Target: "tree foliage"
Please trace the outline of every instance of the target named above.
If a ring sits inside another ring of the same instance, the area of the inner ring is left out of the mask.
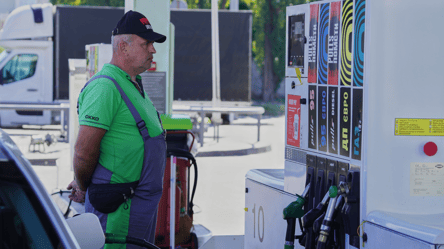
[[[264,100],[268,101],[274,99],[274,94],[278,87],[279,82],[285,77],[285,56],[286,50],[285,46],[286,30],[286,7],[288,6],[306,3],[306,0],[239,0],[239,9],[248,9],[253,11],[253,25],[252,29],[253,35],[252,49],[254,61],[258,67],[264,79]],[[189,9],[200,8],[211,8],[211,0],[186,0]],[[230,0],[219,0],[219,7],[229,9]]]
[[[79,5],[98,6],[105,6],[120,7],[124,7],[125,5],[125,0],[51,0],[49,1],[53,4],[72,5],[78,6]]]
[[[273,92],[277,89],[279,83],[285,76],[285,56],[286,50],[285,46],[286,30],[286,7],[292,5],[305,3],[305,0],[255,0],[253,7],[253,42],[252,47],[254,59],[255,62],[262,72],[262,74],[266,74],[266,62],[270,63],[272,72],[270,77],[272,82]],[[270,54],[266,54],[267,49],[266,46],[270,46]]]

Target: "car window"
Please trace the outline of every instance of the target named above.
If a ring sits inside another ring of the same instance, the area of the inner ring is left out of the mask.
[[[0,243],[0,248],[30,248],[30,241],[23,224],[22,220],[13,207],[7,204],[2,200],[0,198],[0,234],[1,238]]]
[[[38,213],[31,202],[23,189],[17,184],[9,183],[2,181],[0,183],[0,228],[1,226],[0,233],[1,238],[0,243],[0,248],[21,248],[25,249],[30,248],[54,248],[53,243],[48,235],[47,231],[39,218]]]
[[[36,54],[19,54],[11,58],[2,69],[2,84],[8,84],[32,77],[35,73],[38,57]]]
[[[16,248],[20,249],[35,248],[62,248],[60,238],[49,218],[43,206],[24,176],[15,164],[11,161],[0,161],[0,167],[2,170],[0,173],[0,248]]]

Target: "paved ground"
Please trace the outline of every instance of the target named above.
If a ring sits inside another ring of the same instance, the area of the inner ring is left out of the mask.
[[[196,191],[195,204],[199,206],[195,208],[195,211],[201,210],[201,212],[195,215],[195,222],[203,225],[213,232],[214,235],[240,235],[244,234],[245,196],[245,176],[250,169],[265,168],[284,168],[284,116],[276,118],[266,118],[262,120],[263,125],[261,128],[261,143],[267,145],[271,145],[271,151],[264,153],[241,156],[207,157],[196,158],[199,167],[198,186]],[[225,126],[221,126],[220,131],[221,138],[229,137],[234,140],[240,138],[253,144],[257,140],[256,133],[256,127],[251,125],[257,121],[253,118],[246,118],[236,120],[233,125]],[[230,143],[226,143],[227,149],[231,147]]]
[[[270,118],[264,117],[262,121],[261,132],[261,141],[257,143],[257,119],[249,117],[242,117],[236,120],[230,125],[220,126],[220,135],[219,142],[213,139],[214,130],[211,126],[205,134],[204,146],[198,150],[204,152],[217,152],[214,156],[196,157],[199,172],[197,189],[195,199],[195,223],[203,225],[212,231],[214,235],[244,235],[245,175],[250,169],[265,168],[284,168],[284,140],[285,120],[284,116]],[[70,145],[66,143],[59,143],[49,146],[45,146],[45,152],[29,152],[28,148],[31,140],[31,136],[51,134],[56,136],[61,134],[57,127],[36,127],[22,129],[3,129],[8,133],[24,154],[31,162],[51,165],[55,159],[57,166],[32,166],[49,193],[58,188],[64,189],[73,178],[73,173],[71,167]],[[248,154],[242,156],[227,156],[227,151],[242,151],[246,153],[231,153],[234,154]],[[262,151],[267,151],[257,154],[249,154]]]

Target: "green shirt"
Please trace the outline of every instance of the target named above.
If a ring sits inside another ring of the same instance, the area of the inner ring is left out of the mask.
[[[137,127],[134,119],[126,104],[112,81],[105,78],[99,78],[89,83],[79,95],[79,124],[101,128],[107,130],[100,144],[100,152],[99,163],[106,168],[113,172],[111,183],[119,183],[130,182],[139,180],[142,168],[144,153],[144,145],[142,137]],[[141,94],[132,82],[130,76],[125,72],[116,66],[109,64],[105,64],[102,70],[95,75],[106,75],[111,77],[116,80],[133,104],[146,124],[150,137],[154,137],[162,134],[162,127],[158,118],[156,109],[144,90]]]

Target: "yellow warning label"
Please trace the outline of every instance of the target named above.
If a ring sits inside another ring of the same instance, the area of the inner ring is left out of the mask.
[[[295,68],[295,70],[298,80],[299,78],[300,84],[301,85],[303,85],[301,78],[301,72],[299,68]]]
[[[395,119],[395,135],[402,136],[444,136],[444,119]]]

